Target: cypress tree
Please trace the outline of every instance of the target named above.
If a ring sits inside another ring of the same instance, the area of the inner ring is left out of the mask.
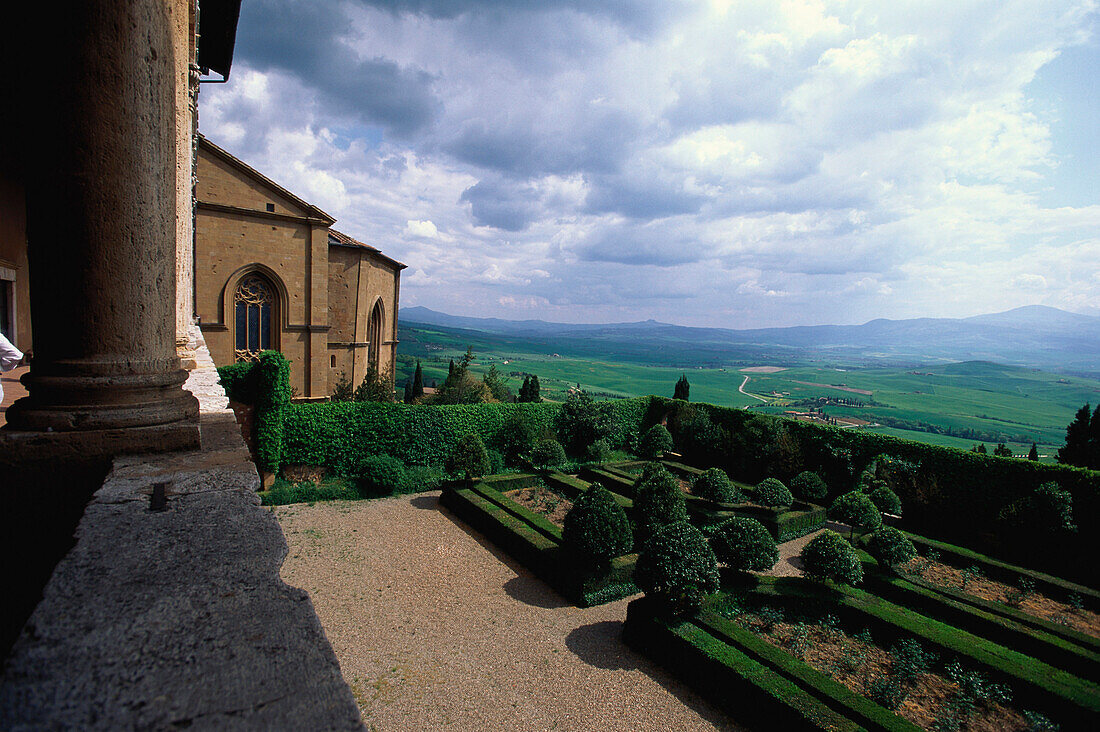
[[[533,375],[532,378],[530,390],[530,401],[534,403],[540,403],[541,401],[539,379],[537,375]]]
[[[418,358],[412,382],[412,399],[414,400],[421,398],[424,394],[424,390],[422,369],[420,360]]]
[[[1028,460],[1033,461],[1038,461],[1039,459],[1037,448],[1037,444],[1034,442],[1028,454]]]
[[[1069,465],[1088,468],[1090,455],[1090,434],[1092,430],[1090,416],[1090,406],[1087,402],[1077,412],[1072,422],[1067,426],[1065,444],[1058,450],[1057,457],[1058,462]]]
[[[685,374],[682,374],[680,378],[675,385],[673,398],[675,399],[687,401],[689,400],[689,390],[690,386]]]
[[[1088,445],[1089,458],[1087,463],[1090,468],[1096,470],[1100,470],[1100,404],[1098,404],[1091,418]]]
[[[531,379],[530,375],[526,375],[518,392],[517,398],[517,402],[530,402],[530,381]]]

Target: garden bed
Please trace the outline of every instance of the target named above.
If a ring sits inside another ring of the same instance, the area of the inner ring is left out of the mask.
[[[544,517],[560,529],[563,525],[565,516],[573,506],[573,502],[545,485],[538,485],[504,492],[504,495],[519,505]]]

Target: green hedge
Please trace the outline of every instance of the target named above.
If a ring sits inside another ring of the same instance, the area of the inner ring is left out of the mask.
[[[676,677],[727,711],[737,723],[751,728],[786,730],[830,730],[840,732],[855,732],[864,728],[834,710],[800,685],[731,645],[720,640],[692,622],[669,621],[655,614],[647,597],[629,603],[623,631],[624,642],[666,668]]]
[[[493,485],[478,481],[467,487],[462,484],[453,484],[444,489],[439,502],[549,584],[559,593],[582,608],[605,603],[638,593],[632,579],[637,554],[616,557],[607,568],[595,575],[586,575],[568,559],[561,547],[561,530],[539,514],[532,512],[510,500],[499,491],[510,490],[527,485],[533,476],[519,475],[492,481]]]
[[[289,383],[290,363],[281,352],[271,350],[261,352],[258,362],[243,362],[218,368],[219,380],[231,400],[253,405],[255,409],[254,426],[258,467],[264,472],[277,473],[282,461],[285,419],[291,398],[291,388]]]
[[[506,421],[514,414],[522,414],[534,424],[537,431],[552,430],[553,419],[561,405],[555,403],[521,404],[496,403],[469,405],[414,405],[367,402],[292,404],[286,414],[284,457],[285,463],[324,465],[341,474],[355,463],[356,456],[363,452],[388,454],[409,465],[426,465],[441,467],[459,439],[470,433],[477,434],[490,449],[502,449]],[[624,444],[627,435],[636,434],[649,399],[613,400],[616,417],[615,446]]]
[[[906,440],[864,430],[842,429],[739,409],[654,397],[646,419],[669,421],[678,448],[694,465],[721,467],[738,480],[754,483],[768,476],[788,481],[804,469],[820,473],[830,488],[830,498],[854,488],[859,474],[879,456],[890,456],[880,468],[905,508],[903,526],[920,534],[970,546],[1097,586],[1097,563],[1075,561],[1075,556],[1100,556],[1100,534],[1085,523],[1100,515],[1100,471],[983,455],[962,450]],[[1073,495],[1073,509],[1083,529],[1041,546],[1014,540],[997,520],[1001,509],[1052,480]],[[719,429],[716,437],[701,444],[677,418],[688,410],[705,413]]]

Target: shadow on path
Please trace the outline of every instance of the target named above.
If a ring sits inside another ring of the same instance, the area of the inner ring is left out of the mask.
[[[409,501],[410,505],[415,508],[425,510],[436,510],[440,508],[439,501],[439,494],[434,492],[421,495]]]
[[[550,609],[569,607],[569,603],[565,602],[562,597],[552,590],[548,585],[529,574],[521,574],[504,583],[503,588],[509,597],[525,604],[536,607]]]

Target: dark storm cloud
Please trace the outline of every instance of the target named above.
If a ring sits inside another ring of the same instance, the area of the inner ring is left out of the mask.
[[[703,256],[703,245],[697,240],[686,236],[673,225],[644,225],[640,226],[624,225],[599,230],[575,250],[578,256],[584,261],[642,265],[673,266],[699,261]]]
[[[682,3],[665,0],[602,0],[595,2],[590,0],[358,0],[362,4],[390,11],[396,14],[417,14],[442,19],[453,19],[466,14],[502,15],[520,13],[544,13],[565,10],[608,19],[626,28],[647,32],[659,26],[661,22],[675,12]]]
[[[493,227],[507,231],[516,232],[527,228],[531,222],[539,217],[540,209],[536,192],[513,181],[496,179],[485,179],[465,190],[459,200],[471,204],[471,212],[476,225]]]
[[[683,214],[696,213],[706,200],[704,196],[683,190],[682,181],[673,180],[663,181],[648,177],[636,177],[632,175],[616,175],[612,176],[594,176],[589,181],[589,190],[585,207],[588,213],[618,213],[635,219],[652,220]]]
[[[237,60],[260,70],[277,69],[294,75],[321,93],[321,103],[333,112],[381,125],[400,136],[407,136],[430,125],[441,106],[432,90],[433,78],[421,70],[406,68],[384,58],[359,59],[355,50],[343,40],[350,20],[338,5],[319,6],[300,0],[253,0],[243,4],[237,40]]]

